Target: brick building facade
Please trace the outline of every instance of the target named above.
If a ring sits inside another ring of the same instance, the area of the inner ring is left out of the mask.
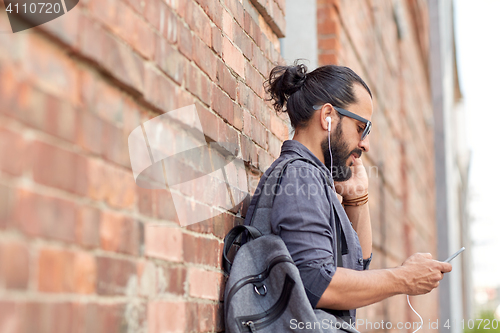
[[[221,251],[224,234],[234,225],[243,222],[248,198],[238,205],[200,223],[181,226],[181,215],[197,214],[201,209],[219,210],[208,202],[168,189],[144,189],[134,183],[127,141],[131,131],[149,120],[179,108],[195,104],[206,142],[232,142],[230,153],[245,162],[242,168],[234,168],[229,178],[245,178],[243,192],[253,193],[259,177],[279,154],[282,141],[289,137],[287,118],[273,113],[262,85],[274,63],[284,64],[279,41],[287,32],[286,0],[81,0],[75,8],[62,17],[22,33],[0,35],[0,332],[203,332],[224,331],[223,322]],[[374,93],[374,111],[370,153],[363,159],[370,172],[370,206],[373,226],[374,254],[373,268],[396,266],[415,251],[436,253],[436,228],[434,174],[433,111],[429,77],[428,9],[426,1],[405,1],[317,0],[318,64],[336,63],[350,66],[364,78]],[[416,321],[402,295],[359,310],[359,318],[375,321]],[[436,320],[439,309],[436,291],[426,296],[413,298],[413,304],[425,319]],[[191,139],[182,118],[167,125],[173,147]],[[175,195],[186,201],[183,211],[173,206]],[[0,16],[0,32],[9,28],[7,17]],[[195,168],[185,170],[195,175]]]

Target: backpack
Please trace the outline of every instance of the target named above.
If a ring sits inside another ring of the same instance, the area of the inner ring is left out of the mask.
[[[262,187],[261,193],[258,197],[251,219],[250,225],[238,225],[229,231],[224,240],[223,255],[223,268],[228,277],[225,288],[224,301],[225,328],[227,332],[269,332],[278,333],[299,330],[303,332],[359,332],[338,316],[320,309],[313,309],[307,297],[299,272],[292,259],[285,244],[281,238],[271,233],[271,213],[275,194],[279,188],[284,171],[289,164],[297,159],[310,163],[319,168],[313,161],[300,157],[283,160],[270,172]],[[237,250],[232,263],[229,259],[229,253],[240,238],[247,241]],[[337,239],[337,258],[342,258],[340,251],[340,233],[336,229]],[[265,190],[265,186],[270,186],[271,192]],[[332,182],[325,176],[330,186]],[[338,313],[345,314],[346,310]]]

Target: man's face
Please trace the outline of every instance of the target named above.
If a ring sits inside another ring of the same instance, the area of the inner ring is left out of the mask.
[[[362,153],[362,149],[357,148],[351,149],[344,137],[342,129],[342,123],[344,118],[340,119],[334,131],[330,135],[331,158],[330,156],[328,139],[326,138],[321,144],[322,151],[324,156],[325,164],[328,168],[332,167],[332,174],[334,181],[345,181],[351,178],[352,174],[350,167],[353,163],[351,156],[354,154],[360,157]]]
[[[345,181],[352,177],[352,171],[349,167],[353,165],[355,158],[360,158],[363,151],[369,152],[369,136],[361,141],[361,137],[365,126],[366,125],[359,121],[345,116],[338,120],[335,130],[330,134],[331,142],[331,159],[328,144],[328,138],[324,139],[321,144],[321,148],[323,153],[326,167],[330,168],[333,159],[332,175],[335,181]],[[348,106],[348,111],[352,112],[370,121],[373,111],[372,99],[364,87],[356,83],[353,88],[358,101]]]

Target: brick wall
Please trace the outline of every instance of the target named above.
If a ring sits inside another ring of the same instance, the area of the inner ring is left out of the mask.
[[[286,121],[276,116],[264,98],[263,82],[274,63],[281,62],[278,37],[284,32],[284,0],[153,0],[141,1],[119,0],[81,0],[77,7],[59,19],[21,33],[0,35],[0,332],[93,332],[150,332],[189,331],[206,332],[223,330],[221,299],[223,288],[221,261],[222,239],[228,229],[242,221],[245,211],[242,206],[185,228],[180,226],[179,214],[195,213],[203,205],[188,197],[185,211],[175,211],[172,196],[179,194],[168,190],[150,190],[137,186],[132,175],[127,139],[133,130],[148,120],[178,108],[195,104],[206,140],[236,143],[234,153],[245,162],[243,172],[249,186],[243,190],[252,192],[260,175],[279,154],[281,142],[289,136]],[[182,118],[168,124],[172,146],[190,138],[186,136]],[[0,31],[9,30],[8,21],[3,16],[0,20]]]
[[[428,60],[428,27],[429,23],[427,1],[382,1],[318,0],[318,27],[319,65],[330,63],[341,64],[351,67],[366,80],[374,95],[373,129],[370,137],[371,151],[363,158],[370,172],[370,203],[374,250],[372,268],[394,267],[400,265],[406,257],[416,252],[429,252],[437,256],[436,237],[433,129],[433,114],[430,90]],[[359,310],[359,318],[373,322],[390,321],[395,325],[399,321],[419,322],[406,303],[406,296],[401,295]],[[428,320],[435,322],[438,318],[438,292],[434,291],[427,295],[412,298],[412,304],[425,320],[425,324],[428,329]]]

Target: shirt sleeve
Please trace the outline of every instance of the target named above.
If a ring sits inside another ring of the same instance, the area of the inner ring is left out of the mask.
[[[363,270],[368,270],[371,262],[372,260],[373,253],[371,253],[370,257],[367,259],[363,259]]]
[[[329,200],[326,186],[319,178],[320,176],[306,166],[300,166],[289,165],[281,182],[281,187],[277,192],[273,206],[272,221],[272,231],[281,237],[289,250],[291,256],[299,270],[310,303],[315,308],[319,300],[329,284],[336,270],[334,234],[330,220],[332,207]]]

